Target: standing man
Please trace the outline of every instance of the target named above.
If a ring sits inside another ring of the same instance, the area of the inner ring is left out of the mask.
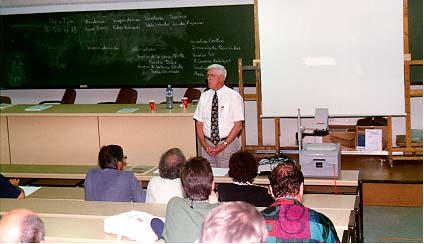
[[[203,93],[200,98],[194,116],[196,123],[196,129],[197,135],[202,146],[202,156],[208,160],[212,167],[228,167],[230,157],[234,153],[240,150],[241,146],[239,135],[242,129],[242,125],[244,120],[244,105],[243,100],[239,93],[224,85],[227,73],[224,66],[217,64],[213,64],[207,67],[207,78],[209,90]]]

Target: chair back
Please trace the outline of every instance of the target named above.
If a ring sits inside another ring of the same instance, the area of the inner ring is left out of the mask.
[[[5,104],[11,104],[11,98],[7,96],[0,96],[0,103]]]
[[[185,91],[184,97],[187,97],[188,99],[188,103],[190,103],[194,100],[199,100],[199,99],[201,95],[201,91],[195,88],[187,88],[186,93]]]
[[[61,104],[74,104],[76,97],[76,91],[73,89],[70,88],[66,89],[61,101]]]
[[[138,94],[136,90],[131,88],[123,88],[120,90],[115,103],[118,104],[136,104]]]

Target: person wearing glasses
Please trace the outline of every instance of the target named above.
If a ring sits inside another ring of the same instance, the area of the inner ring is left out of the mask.
[[[225,83],[227,72],[224,66],[217,64],[212,64],[207,67],[207,78],[209,90],[205,91],[200,98],[195,113],[193,117],[196,121],[196,130],[198,138],[202,146],[202,157],[206,158],[210,163],[212,167],[227,168],[229,163],[229,159],[231,155],[241,149],[241,143],[239,137],[242,127],[244,119],[244,103],[242,98],[238,92],[226,86]]]
[[[85,201],[100,201],[123,202],[145,202],[146,197],[146,193],[142,188],[140,184],[132,172],[128,171],[123,171],[123,167],[125,162],[126,156],[124,156],[122,147],[118,145],[108,145],[101,148],[98,156],[98,160],[100,168],[93,168],[89,170],[86,176],[84,184],[85,196]]]

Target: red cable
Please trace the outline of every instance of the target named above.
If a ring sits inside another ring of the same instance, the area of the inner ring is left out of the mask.
[[[337,181],[336,172],[336,165],[333,165],[333,170],[334,184],[334,192],[335,194],[339,193],[337,191],[337,186],[336,179]]]

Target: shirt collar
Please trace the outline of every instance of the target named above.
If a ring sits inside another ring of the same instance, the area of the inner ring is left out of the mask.
[[[219,95],[224,91],[224,89],[226,86],[225,85],[218,90],[214,91],[215,92]]]

